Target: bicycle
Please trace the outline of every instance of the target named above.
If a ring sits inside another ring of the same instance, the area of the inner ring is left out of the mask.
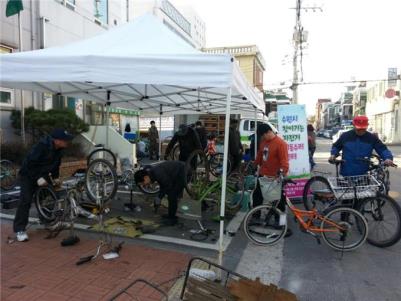
[[[280,202],[284,201],[286,205],[290,210],[299,224],[300,230],[313,236],[320,245],[320,234],[327,245],[335,250],[344,251],[349,251],[354,250],[361,246],[366,240],[368,233],[368,225],[361,213],[351,208],[338,206],[331,208],[323,214],[319,213],[317,209],[307,210],[297,209],[286,195],[284,187],[288,184],[296,184],[291,179],[285,178],[281,171],[278,176],[278,180],[281,184],[281,198]],[[281,211],[278,207],[279,201],[263,204],[250,210],[245,217],[243,225],[244,231],[249,240],[259,245],[272,245],[278,243],[284,236],[287,230],[287,220],[286,212]]]
[[[370,230],[367,240],[370,244],[379,247],[388,247],[397,243],[401,238],[401,208],[395,200],[383,193],[385,183],[381,180],[377,178],[377,173],[381,173],[380,169],[384,167],[382,163],[375,167],[370,169],[366,175],[347,177],[343,177],[339,176],[339,165],[345,162],[337,159],[332,162],[336,167],[336,177],[329,177],[315,176],[308,180],[304,188],[303,195],[304,208],[308,210],[315,208],[322,212],[327,209],[336,205],[340,202],[343,206],[347,206],[357,210],[362,213],[368,222]],[[366,158],[361,159],[366,161]]]
[[[9,160],[2,159],[0,162],[0,185],[1,189],[6,190],[10,190],[15,187],[17,180],[17,171],[15,165]]]
[[[105,148],[103,144],[98,144],[94,146],[96,148],[88,155],[87,160],[87,166],[89,166],[92,161],[98,159],[102,159],[106,160],[112,164],[115,169],[117,166],[117,160],[115,154],[110,150],[106,148]]]
[[[35,205],[41,222],[48,226],[54,226],[63,223],[72,223],[79,215],[83,215],[89,218],[95,219],[97,214],[105,212],[108,205],[115,195],[117,190],[117,175],[111,163],[103,159],[97,159],[92,161],[84,175],[76,175],[75,183],[62,186],[56,191],[56,186],[50,174],[51,182],[49,186],[39,187],[35,193],[34,198]],[[83,208],[89,208],[89,211]]]

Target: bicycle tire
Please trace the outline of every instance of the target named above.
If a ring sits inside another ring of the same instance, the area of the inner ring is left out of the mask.
[[[361,213],[354,209],[346,207],[335,206],[325,215],[322,221],[320,226],[322,233],[322,237],[327,245],[335,250],[342,251],[351,251],[356,249],[362,245],[366,241],[368,234],[368,225],[365,218],[363,217]],[[349,245],[345,245],[345,241],[346,237],[351,235],[349,229],[355,225],[355,233],[359,233],[360,237],[359,239]],[[347,227],[346,233],[333,231],[337,229],[338,226]],[[338,214],[340,219],[338,222],[334,220],[334,214]],[[336,238],[332,241],[329,237],[331,235],[337,236],[338,233],[339,237],[340,238]],[[355,218],[355,224],[350,221],[350,217],[352,214]],[[338,240],[340,242],[337,244],[334,242]],[[338,225],[333,227],[332,223]],[[332,231],[327,231],[328,228]]]
[[[160,190],[160,187],[158,183],[157,182],[153,182],[153,183],[146,185],[138,185],[139,190],[143,193],[149,195],[155,195],[159,194]]]
[[[97,206],[101,209],[108,203],[113,199],[117,191],[118,185],[118,181],[116,171],[110,162],[104,159],[97,159],[92,161],[88,167],[87,172],[85,175],[85,188],[90,201],[94,202]],[[90,184],[91,179],[96,181]]]
[[[320,212],[324,212],[327,208],[333,206],[338,202],[335,199],[335,197],[327,178],[320,176],[312,176],[306,183],[303,190],[303,194],[302,198],[305,209],[309,211],[315,208]],[[320,186],[317,184],[319,182]]]
[[[16,168],[13,162],[9,160],[4,159],[0,161],[1,177],[0,185],[1,189],[6,190],[10,190],[15,187],[17,178],[17,173]]]
[[[212,156],[211,156],[209,160],[210,172],[213,176],[217,177],[222,176],[223,172],[223,164],[224,154],[222,153],[217,153]],[[231,172],[231,166],[232,166],[230,158],[228,156],[227,167],[227,174],[228,176]]]
[[[116,169],[117,164],[117,160],[115,155],[111,150],[104,148],[98,148],[100,149],[96,149],[89,154],[87,158],[87,167],[88,165],[88,168],[92,161],[99,159],[103,159],[109,161]]]
[[[35,200],[35,204],[38,214],[39,220],[46,224],[52,223],[58,218],[54,214],[55,207],[58,199],[53,189],[49,187],[39,187],[36,191],[34,196]]]
[[[283,239],[287,230],[287,223],[282,226],[276,226],[276,216],[280,215],[281,211],[276,208],[266,204],[258,206],[250,210],[244,218],[243,227],[244,232],[248,239],[255,244],[264,246],[277,244],[281,240]],[[258,236],[265,236],[267,239],[272,238],[268,241],[262,241],[256,237],[256,233]],[[267,226],[273,229],[265,229],[267,222]],[[260,216],[257,218],[257,214],[260,210]],[[250,227],[255,226],[254,229]],[[260,226],[259,229],[255,227]],[[257,229],[260,232],[256,232]]]
[[[172,150],[171,155],[172,160],[179,160],[180,150],[179,144],[177,144],[179,143],[175,144]]]
[[[364,199],[359,202],[357,210],[366,218],[369,229],[367,240],[369,244],[382,248],[389,247],[397,243],[401,238],[401,207],[395,200],[388,196],[379,194],[378,196]],[[389,229],[394,231],[386,238],[381,238],[375,236],[376,233],[380,233],[385,234],[385,230],[389,230]],[[395,220],[395,225],[393,227],[389,227],[391,220]],[[378,231],[379,225],[383,225],[383,231]],[[384,213],[383,207],[386,211]]]
[[[195,193],[193,189],[193,184],[197,185],[196,184],[200,182],[209,182],[209,177],[210,169],[206,155],[203,150],[194,150],[189,156],[185,163],[185,171],[187,179],[186,185],[185,189],[191,197],[195,197]]]

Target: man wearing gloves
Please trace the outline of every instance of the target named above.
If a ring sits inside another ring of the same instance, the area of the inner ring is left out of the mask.
[[[14,230],[18,241],[28,241],[28,236],[26,232],[26,227],[28,223],[29,213],[32,199],[35,191],[38,186],[45,186],[50,183],[49,172],[57,184],[59,175],[59,168],[61,163],[62,153],[62,149],[68,147],[69,143],[73,138],[73,136],[63,129],[54,129],[49,136],[44,137],[35,145],[32,148],[24,160],[19,173],[21,186],[20,199],[16,214],[14,220]]]
[[[185,163],[180,161],[165,161],[154,165],[146,167],[137,171],[134,176],[136,184],[145,185],[157,181],[160,187],[160,191],[159,195],[155,200],[155,206],[160,205],[161,200],[166,194],[168,199],[168,214],[163,216],[165,225],[175,225],[177,221],[176,211],[177,213],[178,200],[182,198],[184,189],[186,186],[186,178]]]

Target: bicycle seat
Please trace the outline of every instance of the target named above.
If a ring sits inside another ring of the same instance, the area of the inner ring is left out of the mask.
[[[288,184],[295,184],[297,183],[290,178],[286,177],[283,179],[283,184],[284,186]]]
[[[104,145],[102,144],[96,144],[95,147],[98,148],[104,147]]]

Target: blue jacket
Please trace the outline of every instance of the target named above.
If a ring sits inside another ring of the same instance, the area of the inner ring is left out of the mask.
[[[393,159],[392,153],[390,151],[377,136],[367,131],[363,136],[358,136],[353,129],[342,134],[336,142],[332,146],[331,155],[338,155],[341,150],[342,152],[342,157],[345,163],[341,165],[340,174],[344,176],[364,175],[368,170],[368,164],[357,159],[371,156],[374,149],[383,160],[389,159]]]

